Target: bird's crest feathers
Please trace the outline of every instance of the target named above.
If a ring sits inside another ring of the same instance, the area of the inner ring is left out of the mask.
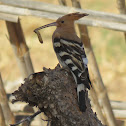
[[[89,16],[88,15],[87,13],[81,13],[77,12],[75,13],[71,13],[63,16],[57,19],[57,21],[62,19],[63,20],[73,20],[74,21],[79,19],[85,16]]]

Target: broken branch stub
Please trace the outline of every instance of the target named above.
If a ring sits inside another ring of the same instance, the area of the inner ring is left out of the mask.
[[[15,100],[17,101],[21,101],[29,103],[29,105],[34,106],[36,106],[42,111],[46,114],[51,121],[51,126],[103,126],[99,120],[97,119],[96,114],[94,114],[91,108],[90,101],[88,98],[88,93],[86,90],[86,102],[87,108],[86,112],[82,113],[79,109],[76,92],[76,85],[73,78],[70,73],[62,69],[58,66],[53,70],[44,68],[44,72],[36,73],[26,78],[24,84],[21,85],[18,90],[17,90],[12,94],[15,96]]]

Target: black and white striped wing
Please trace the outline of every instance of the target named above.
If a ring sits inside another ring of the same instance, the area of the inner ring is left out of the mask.
[[[53,43],[54,47],[54,49],[58,58],[60,63],[63,67],[66,66],[69,68],[72,73],[77,84],[81,84],[83,80],[84,83],[85,81],[86,87],[90,89],[89,83],[90,83],[88,72],[87,64],[87,60],[84,49],[82,43],[79,43],[75,41],[65,39],[61,38],[60,39],[56,38],[55,38]]]

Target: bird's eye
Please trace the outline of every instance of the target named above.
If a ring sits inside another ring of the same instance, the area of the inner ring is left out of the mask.
[[[64,21],[61,21],[61,23],[64,23]]]

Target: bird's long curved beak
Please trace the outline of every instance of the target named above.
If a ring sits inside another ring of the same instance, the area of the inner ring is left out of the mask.
[[[38,30],[52,26],[57,26],[57,23],[55,22],[48,24],[40,27],[34,30],[34,31],[36,34]]]

